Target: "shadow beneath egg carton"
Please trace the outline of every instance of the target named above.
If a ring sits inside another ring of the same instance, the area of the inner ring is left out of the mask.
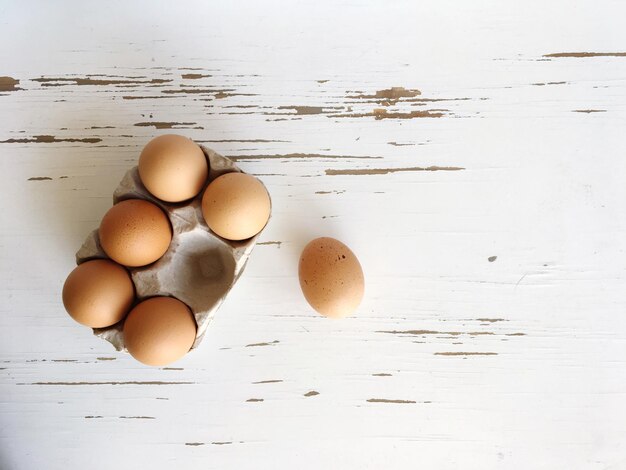
[[[196,337],[192,349],[199,345],[213,316],[242,273],[261,232],[249,239],[242,241],[232,241],[219,237],[208,228],[202,213],[202,196],[207,185],[218,177],[226,173],[241,171],[231,160],[205,147],[201,146],[209,165],[208,181],[200,193],[191,200],[181,203],[167,203],[153,197],[142,184],[136,166],[128,171],[115,191],[113,197],[114,204],[127,199],[143,199],[158,205],[168,216],[172,229],[172,240],[166,253],[158,260],[150,265],[129,269],[135,288],[136,300],[141,301],[154,296],[172,296],[183,302],[192,310],[197,326]],[[98,229],[91,232],[76,255],[77,265],[92,259],[108,258],[99,242]],[[123,320],[109,327],[93,329],[95,335],[107,340],[118,350],[124,350]]]

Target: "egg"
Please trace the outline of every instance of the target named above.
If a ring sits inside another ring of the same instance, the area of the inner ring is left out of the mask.
[[[99,228],[99,238],[102,248],[109,257],[120,264],[131,267],[143,266],[158,260],[167,250],[171,241],[172,235],[169,219],[159,207],[148,201],[137,199],[131,199],[117,203],[104,215]]]
[[[174,298],[166,297],[154,297],[143,301],[134,307],[127,317],[123,329],[125,345],[131,355],[139,361],[147,365],[156,366],[161,366],[169,364],[183,357],[190,349],[195,341],[196,331],[196,322],[189,308],[182,302]]]
[[[271,204],[269,195],[263,184],[255,177],[244,173],[232,172],[223,175],[212,181],[205,191],[202,201],[202,210],[206,223],[212,231],[221,237],[231,240],[244,240],[252,237],[261,231],[268,221],[271,210]]]
[[[327,317],[338,318],[346,317],[355,311],[361,302],[364,294],[364,275],[360,264],[354,253],[343,243],[335,239],[327,237],[323,237],[312,240],[308,243],[302,252],[299,263],[299,280],[302,291],[308,303],[319,313]]]
[[[122,320],[132,305],[134,298],[134,287],[129,274],[123,267],[109,260],[98,259],[82,263],[71,272],[64,283],[62,294],[63,303],[70,316],[79,323],[94,328],[102,328],[110,326]]]
[[[192,198],[199,194],[207,179],[209,169],[207,160],[201,148],[191,140],[183,136],[171,134],[167,134],[152,139],[144,148],[140,155],[138,166],[138,170],[141,181],[149,192],[157,198],[167,202],[181,202]]]

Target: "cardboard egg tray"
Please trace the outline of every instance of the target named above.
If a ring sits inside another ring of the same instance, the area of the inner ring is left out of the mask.
[[[181,203],[167,203],[159,200],[150,194],[140,181],[137,166],[128,171],[115,191],[113,197],[114,204],[127,199],[143,199],[158,205],[169,218],[172,229],[172,241],[166,253],[157,261],[144,267],[128,268],[134,284],[137,302],[155,296],[170,296],[179,299],[189,307],[194,315],[197,326],[196,337],[192,349],[198,346],[212,318],[242,273],[259,234],[245,241],[231,241],[219,237],[210,230],[204,220],[202,212],[202,196],[207,185],[222,174],[241,171],[232,161],[208,148],[201,146],[209,165],[209,173],[206,185],[194,199]],[[101,247],[97,228],[89,235],[76,255],[77,264],[93,259],[108,258]],[[122,321],[109,327],[94,329],[94,334],[112,343],[117,350],[125,350]]]

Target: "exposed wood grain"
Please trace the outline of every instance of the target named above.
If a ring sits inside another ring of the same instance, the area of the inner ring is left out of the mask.
[[[397,404],[414,404],[417,402],[413,400],[391,399],[375,398],[371,398],[366,401],[369,403],[376,403]]]
[[[148,385],[152,386],[157,385],[189,385],[194,383],[192,382],[161,381],[111,381],[107,382],[103,381],[97,382],[88,382],[85,381],[81,382],[34,382],[29,384],[25,383],[17,383],[17,385],[29,385],[52,386],[85,386],[108,385]]]
[[[372,169],[368,168],[350,170],[348,169],[328,169],[325,171],[327,175],[383,175],[391,173],[406,172],[440,171],[458,171],[463,170],[466,168],[458,167],[428,166],[430,167],[416,167],[394,168],[376,168]]]
[[[275,340],[274,341],[268,342],[264,342],[247,344],[245,347],[251,347],[270,346],[276,344],[277,344],[281,341]]]
[[[599,57],[626,57],[626,52],[560,52],[558,53],[552,53],[543,55],[543,57],[552,58],[576,58]]]
[[[12,138],[0,141],[0,143],[5,143],[9,144],[14,143],[44,143],[48,144],[50,143],[71,142],[94,143],[102,142],[101,138],[92,137],[88,138],[58,138],[54,136],[50,135],[36,135],[31,138]]]
[[[20,81],[11,77],[5,76],[0,76],[0,92],[7,92],[20,90],[20,88],[16,86],[18,85]]]

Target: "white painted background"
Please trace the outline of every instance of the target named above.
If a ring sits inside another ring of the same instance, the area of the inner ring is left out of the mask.
[[[625,187],[626,56],[543,58],[552,52],[626,52],[625,5],[620,1],[463,2],[434,0],[406,2],[0,2],[0,74],[20,81],[0,90],[0,445],[0,469],[326,469],[626,469],[626,317]],[[244,275],[218,313],[199,349],[168,369],[145,368],[70,320],[61,305],[60,290],[81,242],[110,206],[112,191],[150,137],[166,132],[180,132],[238,160],[240,167],[263,178],[273,197],[273,217],[260,242],[255,250]],[[302,298],[297,279],[297,258],[306,241],[320,235],[338,236],[359,255],[366,277],[366,298],[356,316],[331,322],[314,314]],[[419,98],[447,100],[415,102],[406,97],[386,108],[398,118],[376,119],[370,114],[382,104],[356,97],[394,86],[421,90]],[[465,168],[457,171],[364,171],[430,166]],[[401,119],[411,111],[445,109],[444,116]],[[134,125],[148,122],[190,123],[163,129]],[[36,81],[40,78],[103,80],[90,85],[79,81]],[[166,93],[193,86],[205,93]],[[185,79],[190,72],[211,76]]]

